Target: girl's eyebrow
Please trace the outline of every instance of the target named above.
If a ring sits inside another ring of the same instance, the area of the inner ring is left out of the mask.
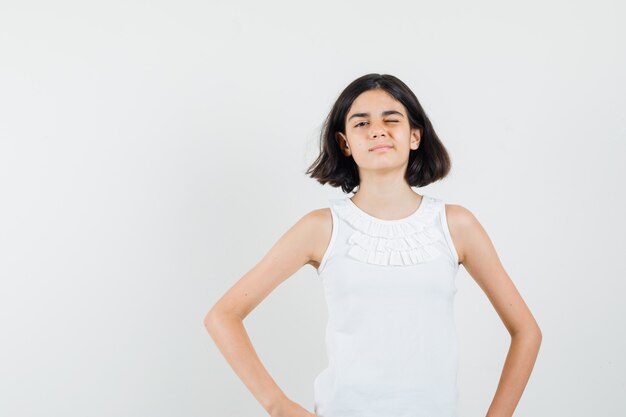
[[[395,110],[386,110],[381,113],[381,116],[387,116],[385,115],[395,114],[401,116],[399,117],[403,117],[403,114]],[[355,113],[349,117],[348,121],[353,118],[356,117],[369,117],[370,113]]]

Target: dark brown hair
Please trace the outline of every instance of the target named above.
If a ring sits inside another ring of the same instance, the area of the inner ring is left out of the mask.
[[[354,100],[363,92],[374,89],[383,89],[405,106],[408,113],[410,128],[420,128],[421,132],[420,146],[415,150],[410,151],[409,159],[405,178],[411,187],[421,187],[442,179],[449,173],[451,166],[450,158],[447,151],[438,137],[429,119],[415,95],[407,85],[397,78],[388,74],[377,74],[373,73],[359,77],[348,85],[338,97],[324,123],[320,137],[320,153],[317,158],[305,173],[322,184],[328,183],[334,187],[341,187],[345,193],[353,192],[360,182],[357,166],[352,156],[346,156],[341,152],[336,137],[336,131],[345,134],[345,121],[349,110]]]

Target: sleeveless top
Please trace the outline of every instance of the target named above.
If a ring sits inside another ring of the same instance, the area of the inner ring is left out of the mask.
[[[454,318],[453,302],[456,291],[455,277],[459,268],[458,258],[447,224],[444,201],[425,195],[416,211],[403,219],[385,220],[374,217],[361,210],[349,197],[329,199],[333,225],[330,241],[317,272],[323,286],[328,312],[325,341],[329,365],[317,375],[314,381],[314,413],[321,417],[457,417],[457,399],[458,342]]]

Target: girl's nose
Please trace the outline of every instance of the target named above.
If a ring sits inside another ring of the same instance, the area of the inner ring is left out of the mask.
[[[383,128],[379,126],[372,126],[372,128],[370,132],[372,137],[375,138],[377,138],[384,134],[385,132],[384,128]]]

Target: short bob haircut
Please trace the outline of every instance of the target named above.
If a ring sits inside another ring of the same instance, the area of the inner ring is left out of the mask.
[[[405,83],[392,75],[371,73],[360,77],[350,83],[338,97],[324,123],[320,137],[320,153],[317,158],[305,173],[319,182],[323,185],[327,183],[334,187],[341,187],[344,193],[353,192],[360,182],[358,168],[352,156],[346,156],[342,153],[336,138],[336,132],[346,133],[345,124],[348,112],[354,100],[363,92],[374,89],[383,89],[401,103],[408,112],[409,123],[411,128],[419,128],[421,133],[420,146],[415,150],[410,150],[409,159],[405,178],[411,187],[421,187],[442,179],[449,173],[451,166],[450,158],[447,151],[438,137],[430,121],[414,93]]]

